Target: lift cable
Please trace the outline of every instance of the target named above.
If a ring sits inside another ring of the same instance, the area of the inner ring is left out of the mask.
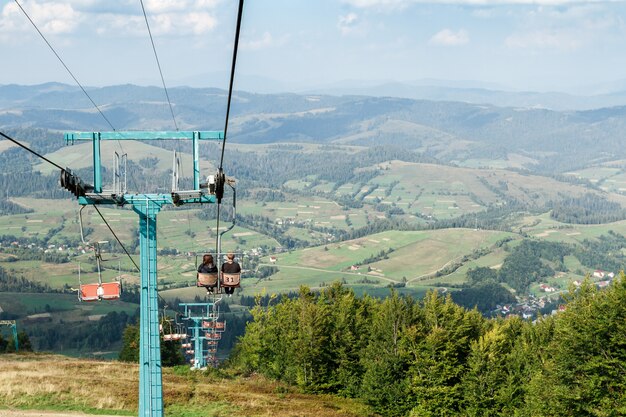
[[[24,149],[29,152],[41,159],[47,162],[57,168],[63,171],[66,171],[66,169],[35,151],[18,141],[12,138],[4,133],[0,131],[0,136],[1,136]],[[120,245],[131,261],[139,272],[139,267],[111,227],[96,205],[94,207],[104,222]]]
[[[62,170],[66,170],[64,168],[33,150],[27,147],[27,146],[12,138],[2,132],[0,132],[0,136],[1,136],[17,145],[21,147],[27,151],[42,159],[52,165]]]
[[[239,0],[238,12],[233,52],[230,75],[228,96],[224,131],[224,135],[221,152],[220,163],[218,173],[219,180],[222,181],[222,195],[223,193],[223,188],[225,179],[223,175],[223,166],[224,154],[227,137],[228,128],[233,89],[234,79],[238,50],[240,33],[244,0]],[[221,203],[221,197],[218,196],[216,229],[216,235],[219,237],[220,209]],[[220,248],[218,246],[219,238],[216,239],[216,253],[218,253]]]
[[[138,271],[140,271],[139,267],[130,254],[126,248],[113,230],[110,225],[105,218],[98,208],[97,205],[93,205],[93,206],[103,221],[115,238]]]
[[[85,95],[93,105],[98,112],[114,132],[117,131],[111,122],[92,98],[63,60],[32,19],[18,1],[19,0],[14,0],[20,9],[33,26],[38,33],[66,70]],[[117,143],[123,155],[125,152],[120,140],[117,140]],[[133,178],[131,176],[131,180],[136,189],[136,185]]]
[[[100,114],[115,132],[115,129],[110,121],[101,110],[88,93],[59,55],[40,30],[31,18],[18,1],[19,0],[14,0],[23,13],[34,27],[42,38],[67,71],[76,83],[91,102]]]
[[[12,138],[4,133],[0,131],[0,136],[1,136],[24,149],[29,152],[48,163],[61,170],[66,172],[66,169],[35,151],[18,141]],[[141,270],[126,248],[112,228],[104,216],[100,211],[96,205],[93,206],[117,241],[124,251],[137,270],[137,272]],[[167,305],[167,301],[159,294],[157,293],[158,297]]]
[[[121,247],[135,267],[138,272],[141,272],[140,268],[132,257],[131,255],[112,228],[98,208],[97,205],[93,205],[93,206],[112,234],[118,243]],[[157,296],[161,299],[166,307],[170,307],[167,302],[157,291]],[[178,311],[174,310],[178,313]]]
[[[144,5],[143,0],[140,0],[141,5],[146,24],[152,47],[157,65],[160,75],[165,93],[168,103],[171,114],[176,130],[176,131],[180,131],[174,114],[172,105],[166,85],[158,56],[148,20]]]
[[[56,163],[45,157],[18,141],[12,138],[4,133],[0,131],[0,136],[1,136],[24,149],[29,152],[41,159],[47,162],[57,168],[65,172],[68,169],[62,167]],[[139,272],[139,267],[136,263],[120,240],[107,221],[96,205],[94,207],[104,222],[118,242],[124,251],[128,256]]]
[[[238,13],[235,37],[232,60],[230,77],[228,97],[224,131],[224,138],[222,144],[222,149],[219,168],[221,171],[223,166],[224,152],[227,137],[227,133],[228,127],[232,96],[234,79],[238,49],[240,32],[241,25],[244,0],[239,1]]]
[[[92,104],[114,132],[117,131],[111,122],[102,111],[63,60],[32,19],[19,2],[18,0],[14,0],[17,5],[32,25],[72,78]],[[144,5],[142,0],[140,0],[158,67],[174,123],[177,131],[179,130],[176,120],[174,116],[173,109],[166,86],[147,18]],[[1,132],[1,136],[12,142],[38,157],[54,166],[62,171],[66,171],[66,169],[12,138]],[[241,11],[243,4],[243,0],[240,1],[235,49],[233,59],[233,67],[231,73],[230,89],[228,103],[228,107],[230,108],[234,70],[239,34],[239,29],[241,18]],[[94,207],[100,216],[138,271],[141,270],[110,226],[95,204]],[[222,146],[222,156],[220,164],[220,170],[222,164],[224,153],[224,149]],[[124,154],[124,150],[119,140],[116,141]],[[166,300],[158,294],[158,295],[166,304]],[[228,123],[228,110],[227,112],[226,126]],[[226,133],[223,140],[225,144]]]

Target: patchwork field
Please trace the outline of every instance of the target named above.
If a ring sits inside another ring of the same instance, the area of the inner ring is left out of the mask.
[[[364,238],[276,255],[276,263],[270,263],[269,257],[262,258],[263,264],[276,266],[280,271],[268,278],[252,285],[253,291],[273,293],[284,291],[296,291],[301,284],[316,288],[334,281],[343,281],[347,286],[360,287],[369,286],[377,288],[406,283],[406,291],[423,291],[430,281],[425,280],[452,263],[481,249],[490,249],[497,241],[516,236],[510,233],[467,229],[447,229],[443,230],[406,232],[392,231],[371,235]],[[449,282],[461,282],[465,277],[459,276]]]
[[[580,196],[584,194],[598,192],[587,188],[539,176],[521,174],[503,169],[486,169],[394,161],[390,161],[367,169],[375,170],[377,175],[363,186],[355,184],[342,184],[333,192],[337,195],[354,195],[356,199],[361,199],[369,207],[375,207],[382,204],[400,208],[407,214],[443,219],[453,218],[461,215],[485,210],[488,205],[499,205],[505,202],[505,197],[514,198],[520,201],[539,205],[565,196]],[[286,182],[285,187],[297,190],[309,189],[313,183],[319,184],[313,189],[327,192],[334,188],[334,184],[323,181],[317,181],[315,177],[310,176],[304,179]],[[622,196],[619,189],[623,186],[626,191],[626,183],[621,184],[619,175],[612,179],[615,187],[606,190],[614,193],[607,196],[610,200],[618,202],[626,207],[626,197]],[[616,173],[616,168],[604,168],[605,173]],[[571,174],[584,178],[583,174],[573,173]],[[602,173],[595,173],[600,178],[604,178]]]

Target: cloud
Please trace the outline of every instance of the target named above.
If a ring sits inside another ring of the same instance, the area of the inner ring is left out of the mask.
[[[359,20],[358,15],[351,12],[344,16],[340,16],[339,19],[338,27],[341,33],[345,35],[349,34],[354,31]]]
[[[474,6],[521,5],[556,6],[571,5],[590,4],[613,3],[618,3],[624,0],[341,0],[346,4],[359,8],[370,8],[384,10],[402,9],[414,4],[446,4]]]
[[[574,50],[579,48],[587,43],[578,33],[570,31],[544,30],[521,34],[513,34],[505,39],[506,46],[513,49],[545,49]]]
[[[271,33],[266,31],[259,36],[248,36],[252,38],[251,40],[246,39],[242,41],[241,46],[243,49],[254,50],[258,50],[273,47],[284,45],[289,40],[289,35],[285,35],[275,38]]]
[[[626,26],[620,16],[615,14],[613,8],[608,8],[598,4],[579,4],[568,7],[557,7],[553,8],[541,7],[534,8],[523,15],[521,21],[524,23],[505,39],[505,45],[512,49],[523,49],[572,51],[596,44],[603,45],[621,38],[626,31]]]
[[[460,31],[455,32],[449,29],[444,29],[432,36],[429,43],[436,45],[447,46],[459,46],[467,44],[470,41],[468,33],[463,29],[458,30]]]
[[[53,2],[47,3],[28,2],[22,5],[22,7],[28,7],[27,12],[43,33],[56,35],[59,34],[71,33],[76,25],[80,23],[80,13],[76,12],[70,4]],[[6,36],[10,33],[18,33],[33,30],[30,24],[16,4],[12,2],[5,5],[0,16],[0,33]]]
[[[128,0],[113,1],[101,0],[74,0],[70,1],[56,0],[22,0],[22,5],[30,17],[45,35],[61,35],[92,31],[99,35],[132,36],[145,36],[145,25],[142,11],[139,2]],[[192,36],[203,35],[212,30],[218,25],[214,9],[220,0],[143,0],[153,35]],[[33,30],[30,24],[14,2],[10,2],[4,6],[0,15],[0,32],[5,40],[12,34]]]

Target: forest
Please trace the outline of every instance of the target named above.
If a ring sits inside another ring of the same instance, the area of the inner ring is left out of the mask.
[[[586,281],[578,291],[567,296],[561,312],[529,322],[516,317],[486,319],[476,310],[469,310],[455,304],[450,297],[431,292],[421,301],[395,294],[383,300],[367,297],[360,298],[348,289],[336,283],[317,294],[304,287],[297,298],[283,298],[268,307],[257,304],[252,310],[253,317],[235,350],[229,365],[243,374],[259,373],[300,388],[305,392],[328,393],[362,399],[383,416],[617,416],[626,414],[626,349],[626,281],[623,274],[609,289],[599,290]]]

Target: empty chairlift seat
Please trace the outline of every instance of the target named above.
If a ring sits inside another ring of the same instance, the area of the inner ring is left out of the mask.
[[[109,283],[104,283],[100,284],[96,283],[92,284],[80,284],[79,297],[81,301],[87,301],[110,300],[119,299],[121,295],[121,286],[120,282],[113,282]]]
[[[206,336],[209,340],[220,340],[221,338],[221,333],[210,333],[208,332],[207,331]]]
[[[121,295],[121,282],[111,282],[109,283],[102,283],[101,287],[102,291],[100,297],[104,300],[108,300],[119,299]]]
[[[98,292],[100,288],[100,285],[96,283],[97,284],[86,284],[80,285],[79,293],[79,297],[81,301],[98,301],[100,298]]]

